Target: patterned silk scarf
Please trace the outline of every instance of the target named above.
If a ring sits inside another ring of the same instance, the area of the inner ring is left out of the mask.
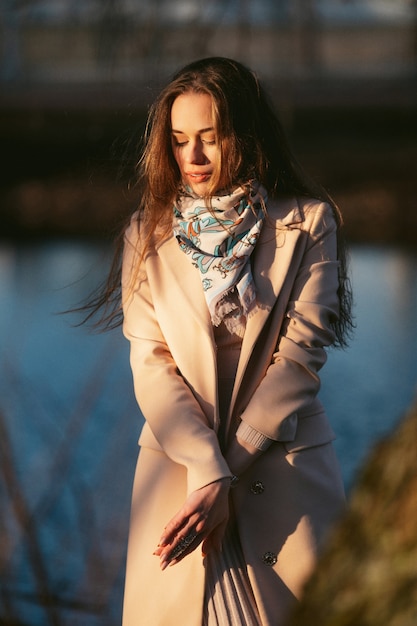
[[[230,332],[243,335],[248,315],[257,308],[256,293],[251,270],[250,256],[259,237],[264,218],[264,209],[267,198],[266,190],[254,181],[251,185],[250,200],[247,191],[240,187],[230,194],[212,197],[210,208],[206,207],[205,200],[191,195],[181,195],[174,206],[174,234],[181,248],[195,267],[199,269],[205,296],[213,324],[217,326],[223,321]]]

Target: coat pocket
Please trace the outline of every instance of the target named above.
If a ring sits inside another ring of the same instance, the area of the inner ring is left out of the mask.
[[[282,442],[288,453],[296,452],[303,449],[322,445],[330,442],[334,440],[336,436],[331,426],[325,413],[321,412],[313,415],[302,417],[298,416],[297,431],[294,440]]]

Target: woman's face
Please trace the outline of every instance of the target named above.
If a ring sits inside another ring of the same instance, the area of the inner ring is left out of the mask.
[[[212,108],[212,98],[207,94],[189,92],[179,96],[174,100],[171,111],[172,146],[173,154],[180,170],[183,183],[188,186],[199,196],[204,196],[211,187],[213,178],[217,173],[220,162],[220,151],[217,140]]]

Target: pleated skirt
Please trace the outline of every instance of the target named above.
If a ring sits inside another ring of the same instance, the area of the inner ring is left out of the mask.
[[[232,525],[228,531],[223,542],[221,551],[212,552],[208,554],[205,560],[206,574],[205,598],[204,603],[203,626],[229,626],[233,625],[246,626],[260,626],[261,622],[247,572],[236,526]]]
[[[259,626],[261,622],[247,572],[247,569],[239,539],[238,529],[234,521],[230,521],[222,545],[223,550],[209,553],[205,559],[206,579],[203,619],[202,626]],[[224,434],[223,430],[232,392],[241,346],[242,339],[236,335],[230,334],[223,323],[214,329],[217,351],[219,405],[221,420],[221,426],[218,434],[220,443],[224,447]]]

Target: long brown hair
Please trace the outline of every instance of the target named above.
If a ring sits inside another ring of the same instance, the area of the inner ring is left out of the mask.
[[[137,218],[141,223],[141,232],[148,234],[141,243],[141,248],[138,258],[142,258],[156,232],[162,237],[167,235],[172,225],[172,207],[181,184],[180,172],[173,155],[171,144],[171,110],[174,100],[180,95],[191,92],[208,94],[212,99],[216,138],[220,150],[221,178],[226,188],[247,184],[248,180],[256,179],[267,188],[270,197],[289,195],[308,196],[326,201],[332,206],[338,229],[339,287],[340,314],[334,325],[336,340],[335,345],[345,346],[353,326],[351,314],[352,297],[347,270],[346,248],[341,234],[342,216],[337,206],[324,189],[309,179],[291,152],[282,127],[266,95],[255,74],[239,62],[221,57],[212,57],[193,62],[179,71],[155,101],[150,110],[144,136],[143,151],[137,166],[137,186],[139,194]],[[117,243],[115,257],[105,286],[87,303],[87,321],[100,311],[97,327],[107,329],[118,326],[122,320],[120,284],[123,237],[122,232]],[[215,192],[215,180],[209,194]]]

